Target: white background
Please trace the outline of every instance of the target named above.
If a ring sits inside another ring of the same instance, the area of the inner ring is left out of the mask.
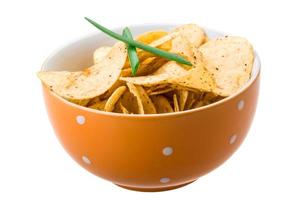
[[[197,0],[169,1],[165,0],[133,1],[98,0],[94,1],[65,1],[61,0],[37,1],[29,0],[23,1],[7,0],[0,3],[0,129],[0,200],[13,199],[107,199],[111,198],[120,199],[232,199],[300,199],[300,132],[299,127],[300,49],[300,31],[299,27],[300,11],[296,1],[254,1],[201,1]],[[205,26],[248,38],[259,53],[262,61],[262,79],[259,103],[254,122],[247,138],[238,151],[222,166],[194,183],[183,188],[167,192],[153,193],[134,192],[122,189],[87,172],[76,164],[63,149],[57,140],[48,121],[43,102],[40,84],[35,74],[48,54],[58,47],[73,39],[97,31],[93,27],[83,20],[83,16],[88,16],[111,28],[133,24],[162,22],[185,23],[193,22]]]

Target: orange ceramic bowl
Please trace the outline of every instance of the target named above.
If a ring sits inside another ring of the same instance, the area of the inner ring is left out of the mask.
[[[142,191],[161,191],[176,188],[190,183],[219,166],[231,156],[243,141],[250,127],[256,108],[259,85],[260,63],[256,54],[251,80],[237,93],[216,103],[196,109],[176,113],[144,115],[129,115],[114,113],[110,113],[94,110],[76,105],[65,100],[54,94],[44,87],[44,97],[50,120],[57,136],[63,146],[75,161],[87,170],[96,175],[125,188]],[[93,52],[98,47],[102,45],[110,45],[116,42],[104,34],[98,34],[82,38],[58,50],[45,61],[42,70],[77,70],[91,65]],[[159,25],[140,25],[131,27],[132,31],[136,34],[155,29],[172,29],[174,25],[157,24]],[[206,30],[210,37],[222,36],[218,31]],[[121,32],[121,28],[115,30]]]

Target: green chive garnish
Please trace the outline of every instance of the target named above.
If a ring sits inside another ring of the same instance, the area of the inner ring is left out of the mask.
[[[135,46],[127,45],[128,52],[128,56],[131,68],[131,69],[133,76],[135,76],[139,65],[139,59],[137,53],[136,48]],[[133,40],[133,38],[131,32],[127,26],[124,30],[123,28],[123,37]]]
[[[85,18],[85,19],[97,28],[103,32],[114,38],[132,46],[139,48],[154,54],[167,59],[170,60],[176,61],[176,62],[187,65],[192,66],[192,63],[188,61],[182,57],[178,55],[156,48],[146,45],[140,42],[129,39],[104,27],[92,20],[86,17]]]

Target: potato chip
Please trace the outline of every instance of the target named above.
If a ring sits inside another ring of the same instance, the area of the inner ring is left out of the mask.
[[[106,99],[110,97],[115,90],[121,86],[125,85],[124,82],[120,81],[116,81],[118,82],[115,82],[115,85],[114,83],[112,87],[103,94],[99,96],[99,99]]]
[[[174,111],[177,112],[179,112],[180,111],[178,101],[177,96],[174,92],[173,97]]]
[[[186,59],[191,61],[193,58],[193,54],[191,46],[188,41],[188,40],[183,37],[183,36],[180,35],[176,37],[172,40],[172,46],[170,50],[170,52],[180,55],[186,58]],[[189,66],[188,66],[187,69],[191,67]]]
[[[106,46],[101,46],[103,47],[99,47],[98,50],[97,48],[93,55],[94,63],[95,64],[96,64],[102,61],[103,57],[104,59],[106,55],[111,51],[112,47]]]
[[[156,40],[157,40],[162,37],[167,35],[169,33],[163,30],[155,30],[153,31],[145,32],[145,33],[138,35],[135,39],[140,42],[147,44],[149,44]]]
[[[194,103],[198,100],[199,96],[198,94],[191,92],[189,92],[188,97],[186,101],[185,108],[183,109],[187,110],[191,109]]]
[[[189,92],[186,90],[178,90],[179,102],[179,107],[180,111],[183,111],[188,97]]]
[[[142,100],[141,96],[138,89],[137,88],[134,84],[127,82],[127,85],[129,90],[136,98],[137,99],[138,111],[139,114],[145,114],[145,113]]]
[[[152,101],[149,97],[148,95],[145,91],[142,86],[137,85],[136,87],[138,90],[142,101],[145,114],[155,114],[156,112],[155,106],[154,105]]]
[[[174,112],[173,108],[172,107],[166,97],[165,97],[161,95],[156,95],[158,96],[151,96],[151,98],[153,102],[153,104],[154,104],[157,111],[157,113],[167,113]]]
[[[149,95],[150,96],[161,94],[167,93],[172,91],[175,89],[168,87],[158,90],[150,92]]]
[[[118,102],[124,106],[128,111],[130,113],[138,114],[140,113],[139,108],[138,102],[137,99],[130,91],[126,90],[125,92],[119,100]],[[121,108],[120,107],[120,112],[122,112]]]
[[[160,68],[155,72],[152,75],[135,77],[121,77],[120,80],[125,81],[128,83],[132,83],[137,85],[150,86],[161,84],[165,84],[169,82],[167,81],[173,77],[182,76],[188,73],[187,72],[183,67],[182,67],[174,61],[169,61]]]
[[[168,61],[167,60],[163,58],[157,57],[150,57],[146,59],[145,59],[140,65],[136,73],[136,76],[141,76],[148,75],[154,72],[164,64]],[[121,77],[127,77],[132,76],[132,73],[131,68],[127,68],[122,70]]]
[[[69,100],[81,100],[93,98],[100,95],[104,93],[111,88],[118,79],[121,73],[121,70],[126,60],[127,56],[127,51],[126,46],[123,42],[118,42],[112,48],[108,55],[99,63],[83,71],[72,72],[62,71],[42,71],[38,73],[38,76],[44,84],[48,87],[54,92],[60,96]]]
[[[115,105],[119,99],[123,94],[126,90],[127,89],[126,86],[121,86],[117,88],[108,99],[105,105],[104,110],[105,111],[110,112],[114,110]]]
[[[120,103],[119,105],[122,111],[122,113],[127,114],[129,114],[129,112],[127,108],[122,105],[124,104]]]
[[[222,96],[228,96],[234,93],[242,87],[250,78],[253,64],[254,56],[253,49],[251,45],[246,39],[238,37],[225,37],[211,40],[200,47],[200,51],[202,52],[203,56],[203,61],[206,68],[210,72],[214,75],[216,82],[216,87],[214,92]]]
[[[194,108],[198,108],[206,105],[204,101],[203,100],[199,100],[197,101],[196,101],[192,107],[194,110]]]
[[[99,101],[87,107],[94,109],[101,110],[103,111],[106,103],[108,101],[106,100],[101,100],[103,101]]]
[[[198,49],[192,47],[193,51],[193,62],[194,68],[188,71],[185,75],[177,76],[173,76],[169,79],[168,80],[169,83],[172,83],[181,87],[189,88],[195,90],[197,90],[201,92],[210,92],[215,89],[215,82],[213,77],[211,73],[206,70],[203,64],[202,60],[202,56]]]
[[[181,35],[191,44],[195,47],[199,47],[201,45],[205,42],[206,42],[207,38],[205,31],[199,26],[195,24],[187,24],[178,27],[173,30],[173,32],[177,32]]]
[[[69,100],[70,102],[83,106],[89,105],[88,104],[90,100],[88,99],[84,99],[82,100]]]
[[[143,87],[136,85],[135,85],[131,83],[127,83],[129,90],[137,99],[138,106],[139,110],[139,114],[155,114],[156,112],[156,110],[151,100],[143,88]]]

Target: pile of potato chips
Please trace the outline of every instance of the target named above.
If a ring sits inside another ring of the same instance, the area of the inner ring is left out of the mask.
[[[192,67],[179,64],[174,61],[170,61],[139,49],[137,51],[140,63],[136,76],[133,77],[127,55],[127,49],[124,43],[118,42],[112,47],[105,46],[98,49],[94,52],[94,65],[84,70],[75,72],[61,71],[41,71],[37,75],[49,89],[60,96],[74,103],[94,109],[110,112],[129,114],[149,114],[177,112],[197,108],[213,103],[237,92],[250,78],[253,65],[254,55],[252,46],[246,39],[238,37],[223,37],[210,40],[202,28],[194,24],[187,24],[176,28],[170,32],[160,30],[150,31],[136,37],[136,40],[157,48],[182,56],[192,63]]]

